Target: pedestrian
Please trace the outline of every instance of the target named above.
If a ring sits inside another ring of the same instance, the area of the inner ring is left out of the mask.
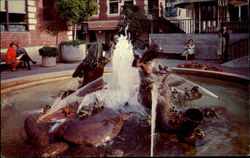
[[[14,71],[16,71],[16,67],[21,63],[17,58],[16,60],[16,46],[14,42],[11,42],[9,46],[10,46],[7,51],[6,56],[6,63],[11,66],[11,70]]]
[[[222,31],[222,39],[223,37],[222,44],[222,48],[224,48],[222,51],[223,62],[227,62],[228,60],[228,51],[229,37],[230,39],[229,34],[227,30],[227,27],[225,26],[223,26]]]
[[[163,17],[164,17],[164,8],[162,2],[160,2],[160,16]]]
[[[189,39],[187,44],[185,48],[185,50],[182,54],[181,56],[185,56],[186,58],[186,60],[191,59],[193,59],[195,54],[195,44],[193,40],[191,39]]]
[[[28,70],[31,70],[30,63],[29,64],[30,61],[34,64],[38,63],[34,61],[29,57],[29,56],[27,52],[24,48],[21,48],[21,44],[17,42],[16,44],[17,48],[16,50],[17,58],[18,56],[19,60],[22,60],[24,64],[24,66],[25,68],[27,63],[28,68],[27,66]]]
[[[219,63],[222,63],[223,61],[222,54],[222,50],[225,50],[225,47],[223,47],[223,43],[226,43],[225,38],[222,38],[222,33],[220,32],[218,32],[218,42],[217,47],[218,45],[217,50],[217,52]]]

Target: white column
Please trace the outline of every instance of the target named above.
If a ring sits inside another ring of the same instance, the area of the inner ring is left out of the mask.
[[[220,14],[221,10],[219,6],[218,6],[217,19],[217,31],[219,31],[221,26],[220,25]]]
[[[66,23],[68,31],[67,29],[67,32],[68,40],[73,40],[73,23],[71,21],[67,21]]]
[[[201,31],[201,11],[200,2],[199,4],[199,35]]]
[[[238,13],[239,17],[239,21],[241,21],[241,4],[239,7],[239,15]]]
[[[148,13],[148,0],[144,0],[144,5],[145,15],[149,14]]]
[[[36,15],[36,10],[35,1],[33,0],[28,0],[27,3],[28,6],[27,7],[28,23],[28,25],[29,31],[34,30],[35,30],[37,22]]]

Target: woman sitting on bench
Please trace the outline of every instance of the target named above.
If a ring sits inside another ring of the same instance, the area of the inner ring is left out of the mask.
[[[16,71],[16,67],[20,64],[20,62],[17,58],[16,60],[16,47],[15,43],[11,42],[13,43],[10,43],[10,48],[8,48],[6,55],[6,63],[10,65],[11,66],[11,70],[14,71]]]
[[[189,41],[188,39],[187,47],[186,45],[185,50],[182,54],[182,56],[185,56],[187,61],[189,57],[190,60],[191,58],[192,60],[195,54],[195,45],[192,39],[190,39]]]

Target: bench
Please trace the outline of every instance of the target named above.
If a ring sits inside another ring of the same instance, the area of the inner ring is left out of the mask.
[[[0,56],[0,62],[1,66],[2,64],[6,64],[5,57],[6,53],[2,53],[1,51]]]
[[[1,72],[2,70],[6,70],[6,69],[10,68],[10,65],[7,64],[5,59],[6,57],[6,53],[1,52],[0,55],[0,66],[1,70],[0,68]],[[22,60],[21,63],[18,67],[22,66],[23,64]]]

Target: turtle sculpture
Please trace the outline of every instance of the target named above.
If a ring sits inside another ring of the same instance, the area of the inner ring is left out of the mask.
[[[114,138],[118,135],[120,131],[123,126],[123,122],[125,117],[114,110],[105,108],[96,114],[92,115],[89,117],[83,119],[79,118],[75,119],[74,120],[70,119],[66,121],[60,126],[55,130],[54,134],[58,137],[63,139],[69,142],[76,144],[95,145],[100,143],[104,143]]]
[[[39,155],[35,156],[56,156],[62,153],[70,148],[71,144],[88,145],[95,145],[109,141],[117,137],[121,130],[122,129],[124,120],[129,119],[130,113],[126,114],[122,114],[116,111],[109,108],[104,107],[100,100],[96,99],[98,102],[93,103],[92,107],[90,109],[85,106],[77,113],[77,110],[72,107],[66,107],[59,110],[53,113],[43,121],[39,122],[37,117],[30,116],[26,118],[25,123],[25,127],[26,135],[35,146],[38,151]],[[54,122],[54,125],[51,122],[63,119],[65,120],[57,125]],[[54,149],[44,149],[47,145]],[[52,131],[53,126],[56,126]],[[47,128],[52,126],[52,128]],[[89,114],[89,110],[91,113]]]
[[[104,107],[103,101],[97,98],[93,105],[85,106],[78,111],[77,111],[79,103],[75,102],[55,110],[53,111],[49,109],[54,107],[46,106],[44,108],[44,115],[37,117],[30,116],[25,119],[25,129],[27,137],[34,145],[38,151],[36,156],[55,156],[59,155],[71,147],[72,144],[96,145],[97,144],[106,142],[116,137],[120,132],[123,126],[123,121],[127,119],[130,114],[122,114],[114,110]],[[90,54],[83,62],[78,65],[72,76],[73,77],[78,77],[83,78],[83,82],[80,85],[78,91],[64,92],[60,95],[62,100],[66,100],[73,93],[81,97],[98,90],[102,89],[105,84],[104,80],[102,78],[104,71],[104,67],[110,60],[100,56],[100,58]],[[51,148],[44,150],[44,148],[49,146]],[[92,52],[95,52],[93,46]],[[61,121],[62,122],[54,123],[57,121]],[[89,109],[85,107],[92,107]]]

